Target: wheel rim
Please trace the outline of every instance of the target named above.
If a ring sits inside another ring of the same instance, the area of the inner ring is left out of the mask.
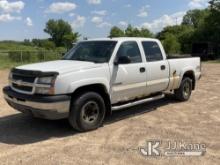
[[[94,101],[90,101],[86,103],[82,108],[82,118],[86,123],[90,123],[90,124],[95,122],[98,118],[99,114],[99,108],[98,104]]]
[[[186,82],[183,87],[183,93],[185,97],[189,97],[191,91],[190,84],[189,82]]]

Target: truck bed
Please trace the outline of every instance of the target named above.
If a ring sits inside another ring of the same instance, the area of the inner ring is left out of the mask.
[[[181,78],[186,71],[191,71],[195,73],[197,75],[194,75],[196,80],[197,80],[200,75],[200,58],[196,57],[187,57],[183,58],[172,58],[167,60],[169,64],[170,68],[170,81],[169,85],[168,90],[178,89],[181,82]]]

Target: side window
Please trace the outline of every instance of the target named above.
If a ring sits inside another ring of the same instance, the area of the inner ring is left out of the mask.
[[[117,53],[117,58],[121,56],[128,56],[130,59],[132,64],[133,63],[138,63],[142,62],[141,54],[137,43],[132,41],[130,42],[126,42],[122,43]]]
[[[142,43],[144,50],[146,58],[147,61],[151,62],[155,61],[159,61],[163,60],[162,52],[161,51],[159,45],[155,42],[145,41],[147,42],[142,42]]]

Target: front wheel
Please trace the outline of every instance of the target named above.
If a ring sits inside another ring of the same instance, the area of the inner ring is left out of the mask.
[[[179,88],[180,89],[175,90],[175,95],[176,99],[180,100],[181,101],[185,101],[189,100],[190,97],[192,92],[192,80],[190,78],[186,77],[184,78],[183,79]]]
[[[94,92],[84,92],[80,94],[77,97],[73,99],[69,115],[69,122],[72,127],[78,131],[83,132],[84,132],[96,129],[102,125],[105,115],[106,110],[104,101],[103,99],[98,93]]]

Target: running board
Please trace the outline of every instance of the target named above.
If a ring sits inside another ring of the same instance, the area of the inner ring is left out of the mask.
[[[113,106],[112,109],[112,111],[117,111],[122,109],[127,108],[138,105],[149,102],[161,99],[165,97],[165,95],[163,94],[161,95],[159,95],[152,97],[144,99],[129,103],[117,106]]]

